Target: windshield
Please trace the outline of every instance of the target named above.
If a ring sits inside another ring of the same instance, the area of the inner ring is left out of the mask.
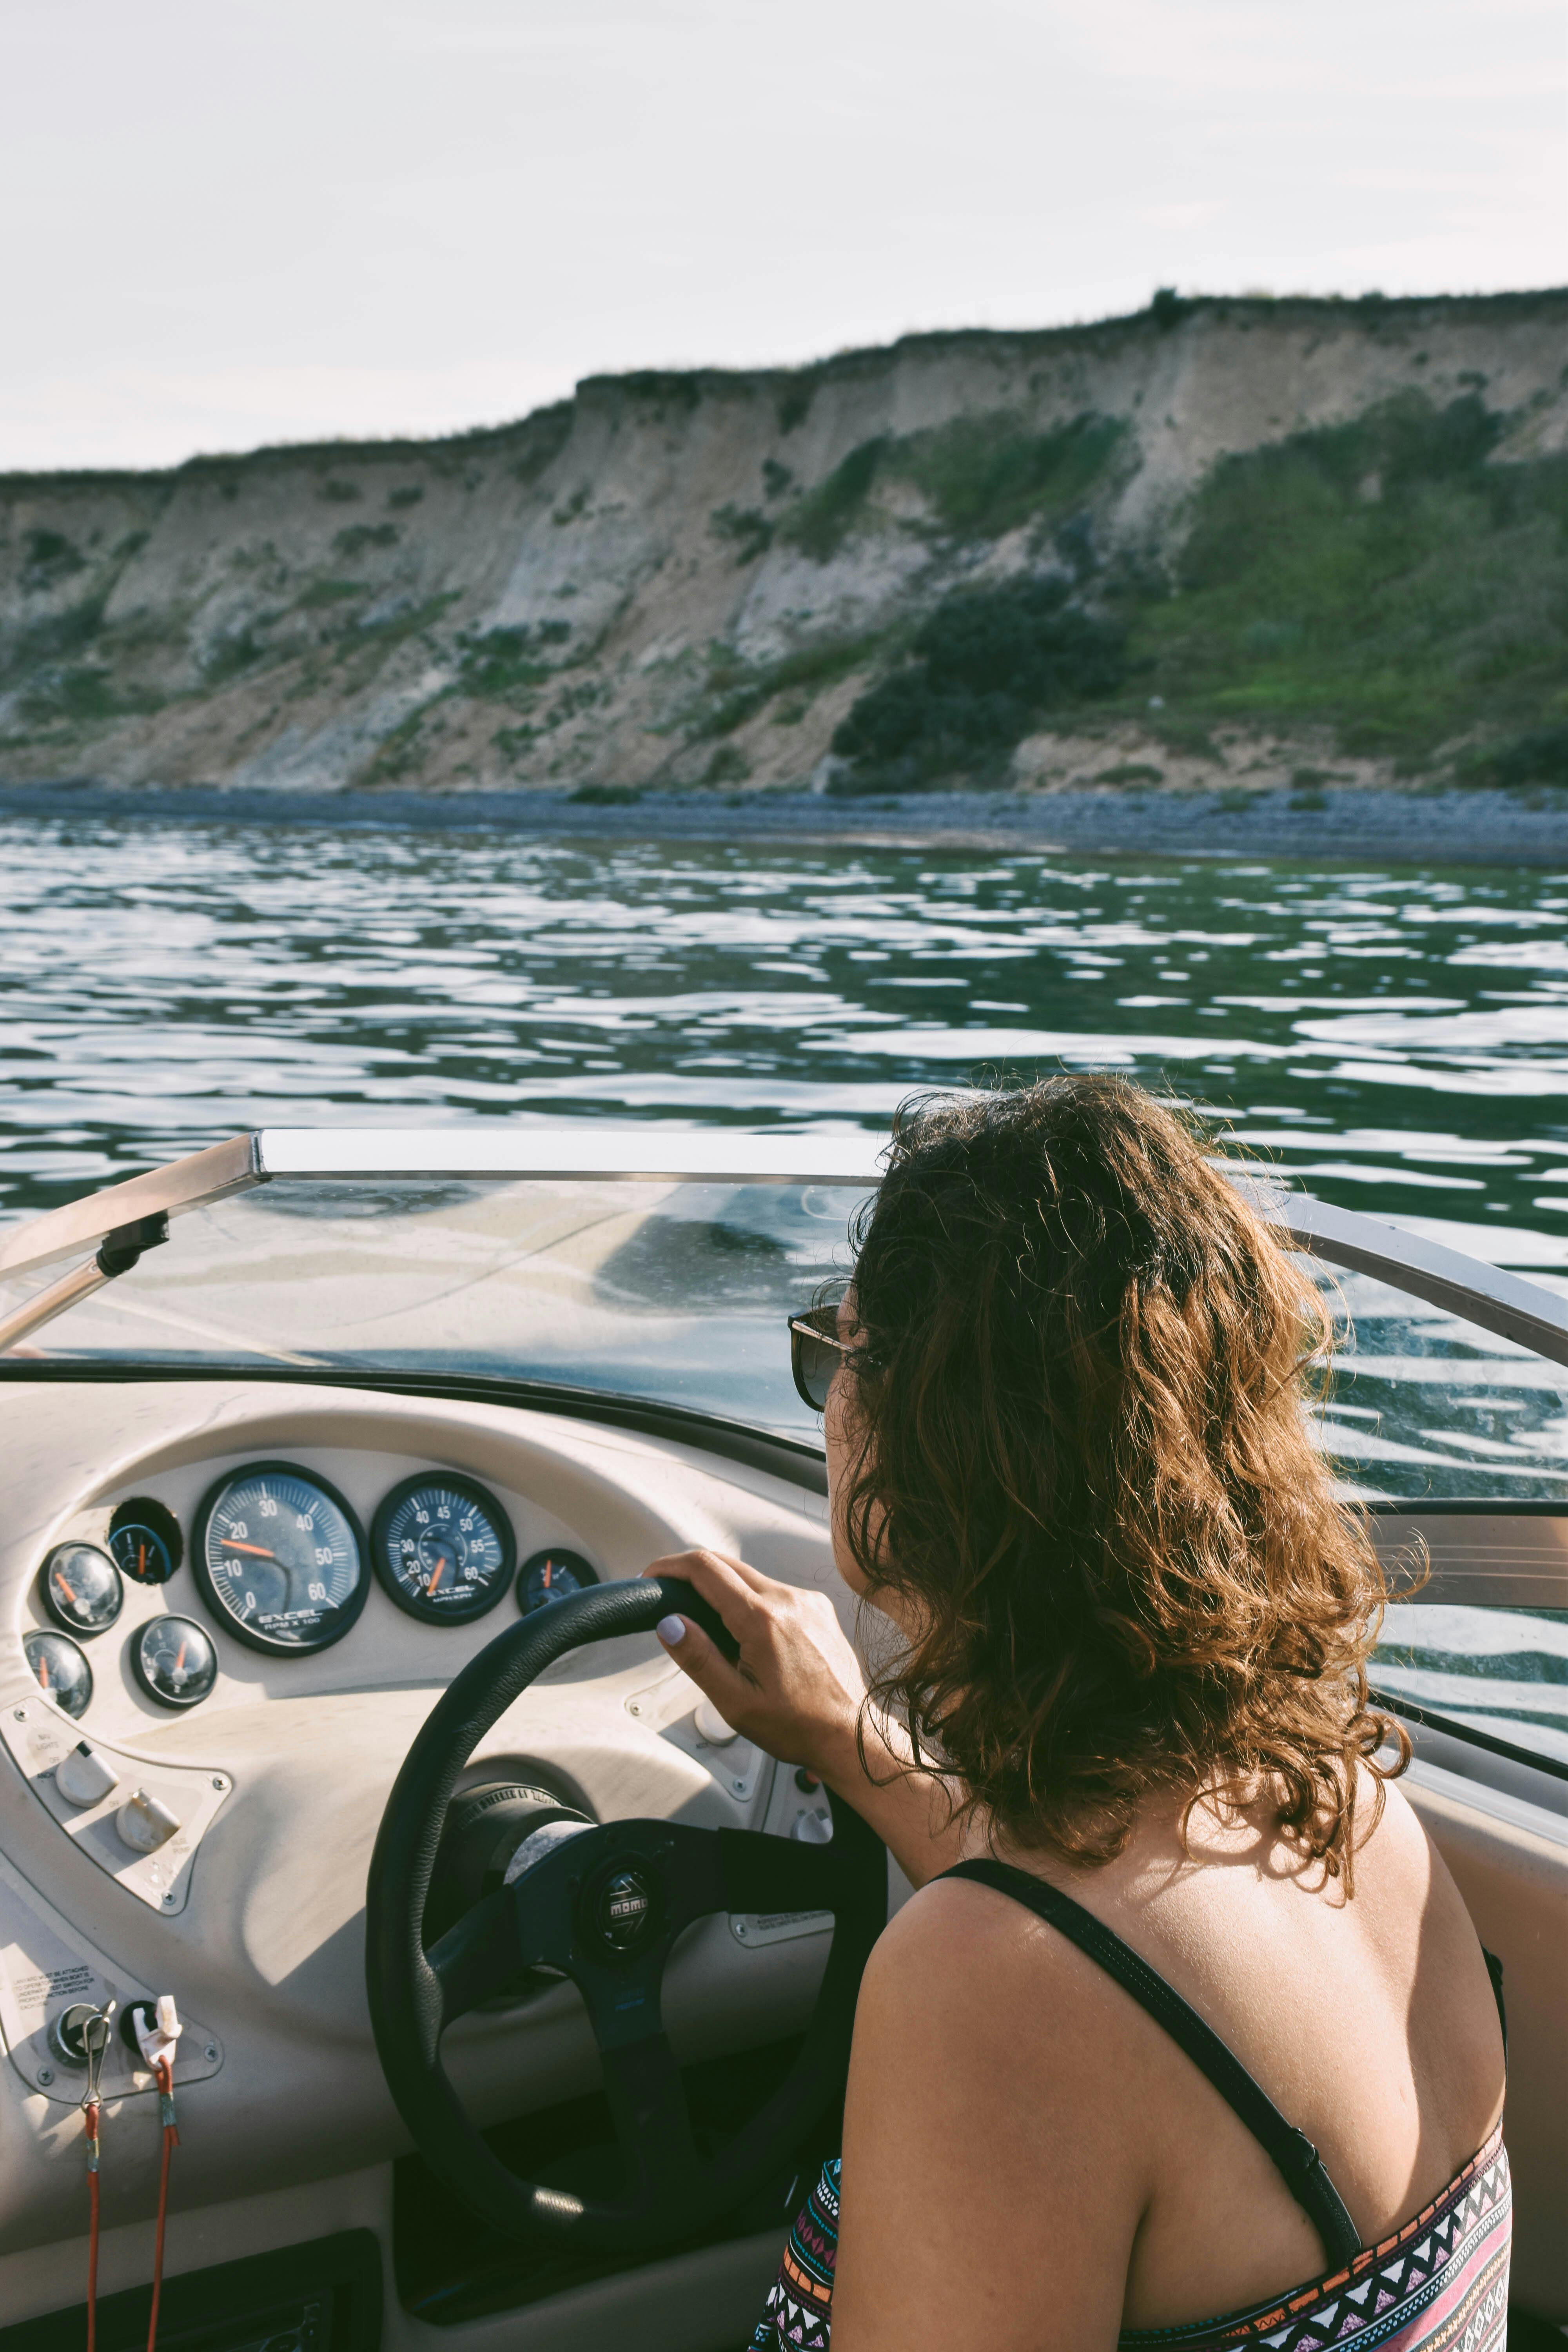
[[[784,1318],[849,1265],[849,1222],[865,1188],[812,1183],[551,1179],[508,1181],[381,1177],[277,1178],[252,1192],[185,1213],[172,1223],[169,1241],[12,1352],[16,1363],[110,1357],[174,1366],[258,1364],[529,1379],[657,1401],[783,1433],[815,1435],[818,1424],[794,1391]],[[45,1276],[32,1272],[3,1294],[5,1307],[37,1290]]]

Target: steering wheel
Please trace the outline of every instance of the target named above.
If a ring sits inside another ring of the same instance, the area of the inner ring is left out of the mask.
[[[854,1811],[829,1791],[834,1834],[826,1845],[658,1819],[617,1821],[528,1843],[542,1849],[510,1883],[479,1899],[426,1951],[421,1928],[447,1809],[460,1772],[484,1733],[549,1664],[581,1645],[652,1629],[664,1615],[680,1612],[736,1654],[716,1614],[684,1580],[645,1579],[593,1587],[527,1617],[497,1638],[455,1678],[416,1737],[391,1792],[374,1847],[367,1890],[367,1990],[376,2046],[392,2096],[424,2160],[492,2227],[509,2237],[566,2236],[584,2247],[623,2252],[695,2234],[781,2172],[842,2088],[861,1973],[887,1917],[886,1849]],[[700,2153],[679,2071],[661,2023],[661,1980],[673,1945],[688,1925],[710,1914],[830,1910],[836,1918],[830,1952],[808,2030],[788,2074],[760,2111],[714,2156]],[[521,2179],[500,2161],[463,2109],[441,2064],[440,2040],[447,2025],[542,1965],[571,1977],[583,1995],[603,2061],[604,2084],[623,2168],[622,2194],[603,2199]]]

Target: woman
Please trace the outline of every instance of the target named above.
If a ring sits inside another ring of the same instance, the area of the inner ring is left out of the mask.
[[[1384,1588],[1361,1517],[1337,1500],[1305,1424],[1302,1372],[1328,1339],[1321,1303],[1185,1123],[1122,1080],[1069,1076],[1012,1094],[932,1102],[900,1122],[837,1318],[795,1325],[797,1379],[825,1411],[835,1562],[849,1587],[890,1619],[899,1641],[869,1692],[828,1603],[707,1552],[658,1562],[711,1600],[740,1646],[735,1667],[686,1619],[659,1627],[671,1655],[743,1735],[817,1775],[876,1826],[918,1891],[891,1921],[863,1979],[847,2091],[842,2151],[799,2219],[756,2344],[880,2352],[1245,2345],[1301,2352],[1369,2329],[1377,2345],[1502,2345],[1510,2227],[1500,2025],[1484,1958],[1454,1884],[1394,1782],[1408,1745],[1368,1704],[1364,1668]]]

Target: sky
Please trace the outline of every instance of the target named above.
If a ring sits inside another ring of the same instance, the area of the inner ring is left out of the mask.
[[[1568,8],[1556,0],[0,0],[0,469],[171,465],[192,454],[322,437],[431,435],[519,416],[595,373],[642,367],[788,363],[929,328],[1056,325],[1141,309],[1161,284],[1189,292],[1454,292],[1568,283]]]

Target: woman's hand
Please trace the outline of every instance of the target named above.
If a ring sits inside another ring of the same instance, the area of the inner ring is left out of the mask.
[[[689,1618],[668,1616],[657,1628],[665,1648],[734,1729],[782,1761],[805,1766],[854,1807],[884,1841],[911,1884],[920,1885],[963,1856],[966,1843],[954,1802],[963,1793],[929,1770],[911,1769],[907,1735],[871,1714],[859,1724],[865,1683],[856,1654],[843,1633],[830,1599],[773,1580],[742,1561],[705,1549],[659,1559],[644,1573],[687,1580],[715,1609],[741,1651],[733,1665]],[[864,1760],[857,1731],[864,1729]]]
[[[644,1573],[686,1580],[712,1605],[739,1647],[739,1660],[731,1664],[693,1620],[672,1615],[660,1622],[657,1633],[669,1654],[735,1730],[784,1762],[805,1766],[825,1779],[836,1779],[847,1748],[853,1753],[856,1720],[865,1687],[861,1668],[827,1596],[776,1582],[738,1559],[707,1550],[695,1550],[658,1559]]]

